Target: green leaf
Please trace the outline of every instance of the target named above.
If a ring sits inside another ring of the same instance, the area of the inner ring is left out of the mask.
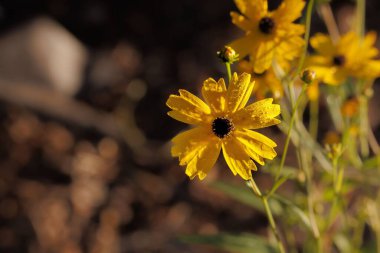
[[[364,169],[371,169],[378,168],[379,166],[380,161],[380,157],[376,156],[372,157],[364,161],[362,166],[363,166]]]
[[[280,195],[274,194],[273,197],[280,201],[283,204],[287,207],[288,207],[290,211],[291,211],[299,217],[299,218],[308,230],[310,230],[311,233],[313,233],[313,231],[308,215],[306,215],[304,211],[303,211],[297,206],[290,201]]]
[[[267,242],[266,238],[262,237],[252,234],[245,233],[241,234],[234,234],[220,233],[222,234],[210,235],[188,235],[179,237],[180,241],[187,243],[195,244],[199,244],[206,245],[214,247],[218,249],[236,253],[250,253],[254,252],[267,253],[274,253],[278,252]]]
[[[223,182],[212,182],[210,186],[224,193],[230,197],[242,203],[252,207],[261,212],[265,214],[265,210],[261,199],[255,195],[249,187],[241,187],[231,184]],[[282,213],[281,207],[277,201],[273,199],[270,199],[269,202],[271,210],[274,215],[278,215]]]

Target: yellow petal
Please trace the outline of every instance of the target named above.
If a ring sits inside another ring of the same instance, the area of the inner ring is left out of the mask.
[[[170,96],[166,103],[167,106],[175,112],[169,112],[168,115],[180,121],[191,124],[198,124],[208,120],[207,114],[208,116],[211,112],[210,107],[200,99],[194,95],[187,91],[183,90],[179,90],[180,96],[174,95],[170,95]]]
[[[308,97],[311,101],[317,101],[319,97],[319,82],[317,81],[315,81],[311,83],[307,89],[307,93]]]
[[[349,74],[345,70],[341,68],[334,67],[329,69],[331,70],[325,73],[323,80],[324,82],[331,85],[338,85],[344,82],[347,78]]]
[[[250,31],[253,27],[253,23],[248,20],[248,19],[241,15],[235,12],[231,12],[230,14],[232,19],[232,23],[236,25],[236,26],[245,31]]]
[[[195,115],[186,114],[182,112],[178,111],[170,111],[166,113],[171,117],[176,120],[184,123],[193,125],[197,125],[202,123],[202,117],[198,115],[195,116]]]
[[[351,31],[351,32],[346,33],[345,35],[341,37],[337,44],[337,46],[338,48],[347,49],[347,47],[352,47],[355,43],[359,41],[359,39],[358,35],[354,32]]]
[[[203,180],[207,175],[216,162],[218,158],[220,152],[221,146],[221,142],[219,141],[213,141],[206,144],[208,145],[202,146],[202,147],[188,164],[186,168],[186,175],[187,175],[192,179],[197,176],[198,176],[200,180]]]
[[[261,73],[267,70],[271,66],[273,59],[275,44],[273,40],[266,40],[268,41],[263,41],[259,46],[256,52],[256,56],[252,60],[254,64],[254,71],[257,73]]]
[[[258,20],[261,16],[266,16],[267,12],[267,1],[265,0],[235,0],[235,3],[238,8],[242,14],[243,14],[252,20]]]
[[[240,58],[244,58],[246,56],[253,50],[254,50],[256,45],[257,45],[257,41],[255,39],[254,35],[251,33],[243,37],[234,41],[227,46],[229,46],[233,48],[239,55]]]
[[[310,40],[310,43],[313,48],[320,54],[326,56],[333,56],[335,53],[335,47],[332,42],[329,36],[319,33],[315,34]]]
[[[243,144],[243,146],[248,154],[255,160],[260,163],[261,159],[256,160],[257,156],[272,160],[277,154],[273,148],[277,146],[276,143],[267,137],[257,132],[245,129],[243,130],[236,130],[235,135],[239,141]]]
[[[276,60],[280,61],[281,63],[282,59],[285,61],[290,61],[297,57],[301,55],[304,44],[304,39],[299,36],[291,36],[287,38],[286,37],[278,47],[276,51]]]
[[[277,104],[272,104],[273,100],[272,98],[268,98],[251,104],[235,113],[232,117],[232,121],[233,121],[236,127],[242,128],[253,129],[257,129],[274,125],[279,124],[280,120],[273,118],[280,114],[280,106]]]
[[[370,47],[374,45],[376,41],[377,37],[377,36],[376,32],[372,31],[368,32],[365,36],[364,40],[364,44],[368,47]]]
[[[172,144],[171,153],[173,157],[179,157],[180,165],[185,165],[189,163],[192,159],[199,151],[199,149],[207,145],[211,141],[215,139],[210,130],[206,128],[202,127],[196,127],[186,131],[179,134],[172,139]]]
[[[380,76],[380,61],[378,60],[370,60],[365,67],[366,73],[366,77],[369,78],[376,78]]]
[[[246,73],[242,73],[239,77],[235,72],[232,77],[232,79],[227,91],[227,102],[228,108],[230,112],[234,112],[239,109],[244,107],[248,101],[248,100],[251,95],[254,84],[250,82],[251,78],[251,75]]]
[[[205,100],[209,105],[210,106],[212,111],[218,113],[224,111],[226,106],[226,86],[224,80],[225,79],[220,78],[217,83],[213,78],[208,78],[203,84],[202,90],[202,94]]]
[[[283,0],[280,6],[274,11],[272,16],[278,24],[285,23],[289,23],[294,21],[300,17],[301,17],[302,13],[302,11],[305,5],[305,1],[301,0]]]
[[[234,175],[239,174],[243,179],[248,180],[252,177],[251,170],[257,170],[256,166],[237,139],[231,136],[231,137],[223,143],[222,147],[223,155],[225,159],[227,164],[233,173]]]
[[[171,151],[173,157],[179,157],[180,165],[186,166],[186,174],[192,179],[197,175],[200,179],[204,178],[215,163],[219,155],[221,146],[219,139],[212,135],[211,130],[201,127],[197,127],[190,130],[181,133],[176,136],[172,140],[173,145]]]

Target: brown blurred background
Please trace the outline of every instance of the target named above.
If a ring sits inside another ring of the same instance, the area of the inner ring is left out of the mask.
[[[232,0],[195,1],[191,0],[140,1],[40,0],[0,0],[0,252],[114,253],[119,252],[218,252],[208,248],[182,244],[176,239],[177,235],[194,233],[211,234],[219,231],[264,233],[267,224],[264,216],[230,199],[207,186],[207,181],[218,179],[242,183],[239,178],[234,178],[223,162],[217,165],[204,184],[196,180],[189,182],[176,160],[170,157],[170,138],[186,126],[167,117],[165,102],[170,93],[175,93],[179,87],[197,93],[203,80],[210,76],[217,78],[224,75],[224,67],[215,56],[218,49],[241,34],[230,22],[229,11],[235,8]],[[353,8],[353,1],[334,1],[333,6],[343,27]],[[380,1],[368,1],[368,28],[379,31],[378,12]],[[321,21],[315,14],[311,31],[326,31]],[[279,138],[282,133],[272,128],[271,137]],[[374,114],[374,127],[378,128],[379,114]]]

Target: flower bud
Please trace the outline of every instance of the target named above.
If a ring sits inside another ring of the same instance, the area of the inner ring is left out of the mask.
[[[358,113],[359,105],[359,101],[357,98],[353,97],[352,98],[348,98],[343,104],[341,108],[341,113],[346,117],[351,118],[357,114]]]
[[[234,49],[228,46],[225,46],[223,50],[217,52],[217,55],[223,62],[231,64],[239,60],[239,56]]]
[[[302,73],[301,78],[302,81],[307,84],[311,84],[315,79],[316,78],[316,74],[315,71],[309,69],[305,69]]]

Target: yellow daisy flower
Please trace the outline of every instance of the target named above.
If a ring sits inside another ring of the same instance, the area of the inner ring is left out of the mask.
[[[277,144],[265,136],[250,129],[259,129],[277,124],[281,121],[273,117],[280,115],[280,106],[272,103],[273,99],[265,99],[246,106],[251,95],[254,84],[251,80],[251,75],[244,73],[239,76],[235,72],[227,89],[223,79],[215,80],[210,78],[203,82],[202,92],[205,102],[186,90],[179,90],[179,95],[170,95],[166,104],[171,110],[167,114],[176,120],[196,126],[192,129],[179,134],[171,140],[173,144],[171,151],[173,157],[178,157],[181,166],[186,166],[186,174],[192,179],[198,176],[200,180],[204,179],[217,160],[221,149],[228,166],[234,175],[239,174],[245,181],[252,177],[251,170],[258,170],[254,162],[264,165],[264,158],[273,159],[276,155],[274,148]]]
[[[254,72],[261,73],[268,69],[275,59],[280,64],[290,61],[300,55],[304,41],[300,36],[304,33],[304,26],[299,24],[292,23],[300,17],[305,4],[304,0],[283,0],[281,4],[275,11],[268,11],[268,4],[267,0],[234,0],[241,13],[231,12],[232,22],[241,29],[245,31],[245,36],[231,43],[230,46],[238,52],[241,58],[249,54],[249,56],[254,68]]]
[[[243,72],[251,73],[255,81],[255,85],[253,91],[253,93],[257,99],[263,99],[268,97],[273,97],[276,99],[283,98],[283,90],[282,85],[280,81],[276,76],[272,67],[265,71],[261,73],[255,73],[253,70],[253,66],[247,61],[241,61],[238,65],[238,69]]]
[[[318,77],[324,82],[331,85],[337,85],[345,81],[349,77],[353,77],[361,79],[372,79],[380,76],[380,61],[375,59],[379,52],[374,46],[376,39],[376,33],[368,33],[362,41],[354,32],[346,33],[335,45],[329,36],[318,33],[310,39],[311,46],[314,48],[317,54],[309,57],[307,61],[309,68],[315,71]]]

